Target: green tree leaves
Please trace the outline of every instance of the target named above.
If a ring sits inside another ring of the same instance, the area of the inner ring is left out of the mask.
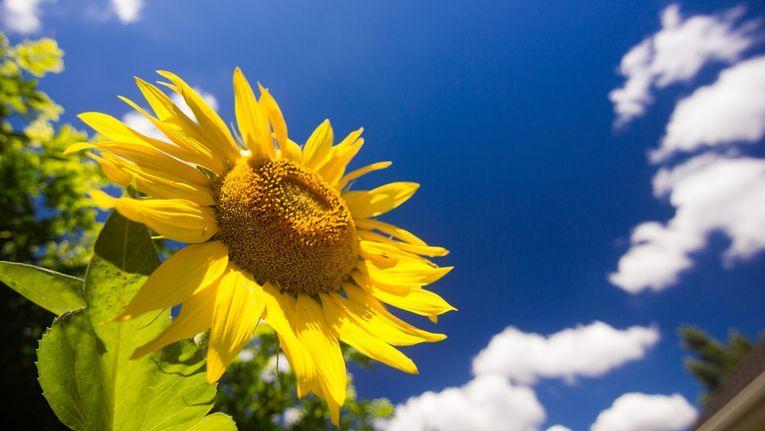
[[[204,418],[214,405],[216,386],[207,384],[204,371],[204,355],[196,345],[189,341],[174,344],[161,351],[137,360],[129,359],[135,348],[153,339],[170,323],[170,310],[163,310],[123,322],[108,321],[123,309],[160,262],[146,228],[113,213],[98,238],[84,284],[84,307],[61,314],[41,339],[38,354],[39,382],[51,407],[62,422],[73,430],[124,431],[152,430],[181,431],[192,429],[203,431],[228,431],[237,429],[230,417],[220,414]],[[23,270],[36,275],[43,274],[58,285],[72,284],[75,279],[39,269],[35,272],[27,267]],[[28,286],[30,278],[23,278],[21,292],[35,292],[39,290]],[[4,278],[8,269],[17,270],[17,265],[5,264],[0,266]]]
[[[11,47],[4,35],[0,34],[0,175],[3,179],[3,186],[0,190],[0,206],[3,210],[3,216],[0,220],[0,259],[39,264],[58,270],[78,272],[85,266],[97,226],[94,210],[86,197],[87,191],[103,186],[103,177],[94,163],[84,163],[85,154],[63,157],[63,150],[71,144],[88,139],[87,135],[68,125],[55,128],[53,122],[58,120],[63,109],[40,90],[38,78],[49,73],[58,73],[63,69],[62,52],[53,39],[26,41]]]
[[[18,65],[37,77],[41,77],[48,73],[60,73],[63,69],[63,52],[58,46],[55,40],[46,38],[35,41],[25,41],[19,44],[15,49],[15,55]]]
[[[698,328],[691,326],[684,326],[679,329],[679,334],[682,340],[683,347],[696,357],[685,357],[685,367],[692,373],[705,389],[706,393],[701,396],[701,404],[705,404],[709,399],[709,395],[722,384],[729,373],[733,371],[740,361],[752,350],[753,342],[737,331],[731,331],[727,343],[723,343],[713,338],[709,334]]]
[[[40,76],[62,71],[62,53],[54,40],[24,41],[14,46],[0,33],[0,176],[2,183],[0,190],[0,205],[3,215],[0,219],[0,259],[38,265],[68,274],[83,275],[97,231],[100,227],[94,211],[85,194],[88,190],[103,186],[103,176],[93,163],[85,163],[85,154],[62,156],[63,149],[76,142],[87,139],[87,135],[71,126],[54,124],[63,110],[41,88]],[[60,429],[59,422],[49,409],[36,384],[30,384],[36,377],[35,352],[41,333],[50,324],[51,314],[3,286],[0,291],[0,343],[4,348],[0,361],[0,378],[6,386],[14,388],[14,403],[0,406],[0,416],[24,417],[25,428],[38,430]]]

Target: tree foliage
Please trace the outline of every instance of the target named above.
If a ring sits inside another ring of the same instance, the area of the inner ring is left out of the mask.
[[[62,155],[64,149],[73,143],[87,139],[87,135],[67,124],[53,128],[63,109],[39,88],[39,79],[50,73],[57,73],[63,70],[62,53],[54,40],[27,41],[11,47],[4,35],[0,35],[0,175],[3,179],[3,186],[0,190],[0,206],[4,210],[0,222],[0,257],[5,260],[41,264],[47,267],[77,272],[83,270],[87,257],[87,253],[97,227],[95,212],[86,197],[86,191],[102,185],[102,177],[94,164],[84,163],[82,158]]]
[[[87,138],[86,134],[69,125],[55,125],[64,110],[39,88],[39,79],[63,70],[62,52],[54,40],[25,41],[12,47],[5,36],[0,33],[0,176],[3,185],[0,189],[0,260],[38,264],[69,274],[81,275],[84,270],[90,247],[98,227],[96,214],[87,201],[85,191],[102,184],[102,175],[92,164],[84,163],[81,157],[63,157],[62,150],[71,144]],[[49,430],[62,428],[50,412],[35,383],[36,371],[34,366],[36,343],[53,316],[8,289],[4,288],[0,290],[0,342],[5,347],[0,359],[0,371],[4,385],[13,388],[16,402],[0,408],[5,417],[25,417],[24,429]]]
[[[737,331],[733,331],[729,334],[727,343],[723,343],[713,338],[701,329],[690,326],[680,328],[680,335],[684,347],[694,355],[685,359],[685,366],[701,384],[706,392],[702,396],[702,404],[708,400],[710,394],[722,384],[726,377],[751,350],[753,345],[750,340]]]

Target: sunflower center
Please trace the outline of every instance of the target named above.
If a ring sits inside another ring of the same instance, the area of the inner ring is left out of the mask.
[[[280,289],[294,293],[314,294],[338,291],[357,262],[358,248],[355,227],[350,213],[337,191],[327,186],[318,175],[306,171],[289,161],[254,160],[242,158],[216,185],[215,192],[219,228],[218,237],[228,247],[230,259],[239,266],[250,271],[259,283],[271,282],[278,285]]]

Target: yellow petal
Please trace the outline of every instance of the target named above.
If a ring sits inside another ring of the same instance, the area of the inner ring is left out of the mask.
[[[354,221],[359,229],[372,230],[376,230],[390,236],[405,242],[416,245],[427,245],[425,242],[415,235],[401,228],[375,219],[359,219]]]
[[[309,296],[305,295],[298,295],[296,306],[296,331],[298,339],[314,359],[315,363],[320,365],[317,370],[322,387],[329,398],[341,406],[345,402],[347,380],[345,362],[336,337],[332,334],[325,321],[321,307],[318,303]]]
[[[122,186],[127,186],[133,183],[134,176],[122,170],[119,165],[117,165],[111,161],[107,160],[92,153],[88,153],[87,156],[97,162],[101,170],[110,181]],[[109,206],[98,205],[104,209],[113,207],[109,204],[106,204],[106,199],[100,199],[100,201]]]
[[[78,118],[92,128],[98,133],[112,140],[128,143],[140,144],[148,144],[155,147],[166,143],[142,134],[130,128],[117,119],[109,115],[95,112],[87,112],[78,115]]]
[[[336,146],[332,149],[330,160],[325,163],[323,167],[317,171],[326,181],[329,185],[334,186],[339,182],[347,166],[350,162],[360,150],[364,141],[360,136],[363,132],[363,127],[353,132],[352,132]]]
[[[330,414],[330,420],[335,426],[339,426],[340,408],[342,406],[335,401],[329,396],[326,389],[326,385],[321,385],[321,378],[315,374],[314,378],[306,383],[306,393],[313,392],[320,398],[326,401]]]
[[[322,167],[332,156],[333,131],[329,121],[325,119],[312,133],[306,142],[303,152],[302,165],[309,170],[315,171]]]
[[[163,151],[185,161],[202,166],[217,174],[223,174],[228,166],[227,159],[213,152],[204,141],[204,137],[200,134],[196,123],[184,116],[185,120],[180,121],[173,117],[163,121],[153,116],[130,99],[120,96],[121,100],[143,115],[147,119],[168,138],[173,142],[172,144],[157,140],[154,145]]]
[[[438,267],[430,265],[425,260],[405,259],[391,259],[392,265],[385,267],[380,267],[376,263],[369,260],[360,262],[357,269],[377,284],[384,286],[407,286],[418,287],[433,283],[441,278],[451,271],[452,267]]]
[[[96,148],[96,144],[89,142],[79,142],[70,145],[64,150],[63,154],[66,155],[87,149],[91,149]]]
[[[393,164],[389,161],[384,161],[371,164],[355,170],[349,173],[342,177],[336,188],[340,190],[344,189],[350,182],[363,176],[371,172],[388,168]]]
[[[268,112],[264,112],[259,104],[249,83],[239,68],[237,67],[234,73],[233,82],[235,94],[235,115],[240,132],[252,154],[254,158],[260,158],[275,159],[275,151],[271,134],[269,122]]]
[[[429,317],[438,315],[457,310],[436,293],[420,288],[413,288],[405,295],[397,295],[386,291],[372,284],[366,286],[372,295],[381,301],[398,308],[420,315]]]
[[[173,343],[183,339],[192,337],[210,328],[212,320],[215,301],[218,287],[213,285],[191,296],[183,303],[179,315],[173,319],[169,327],[153,340],[137,348],[131,357],[133,359],[137,359]]]
[[[110,153],[104,153],[104,159],[130,177],[129,184],[133,184],[139,191],[156,198],[179,199],[185,199],[204,206],[210,206],[216,204],[209,184],[201,185],[187,182],[165,172],[155,170],[148,167],[143,167]],[[100,163],[102,168],[109,178],[121,185],[128,185],[112,178],[106,171],[107,167]]]
[[[227,158],[225,154],[219,150],[220,143],[208,142],[201,127],[184,113],[164,92],[157,87],[141,79],[136,77],[135,80],[140,90],[154,111],[159,124],[154,123],[165,135],[178,144],[193,148],[199,152],[212,155],[215,160],[225,166]]]
[[[263,313],[265,303],[260,286],[246,274],[237,270],[232,270],[223,277],[218,284],[217,293],[213,314],[207,358],[207,380],[209,384],[216,382],[251,337]]]
[[[404,242],[392,240],[379,234],[364,230],[359,230],[358,233],[359,237],[366,241],[364,242],[372,242],[377,247],[386,251],[394,251],[397,249],[409,253],[431,257],[438,257],[448,255],[448,250],[442,247],[423,245],[415,245]]]
[[[412,288],[411,284],[403,283],[386,285],[380,277],[370,275],[369,271],[363,269],[365,268],[360,266],[361,271],[353,271],[351,274],[352,279],[360,286],[365,286],[368,284],[373,283],[378,286],[382,286],[385,290],[399,295],[403,295],[409,292]]]
[[[296,334],[294,315],[296,304],[294,299],[291,295],[282,293],[270,283],[266,283],[263,287],[263,292],[266,304],[265,309],[264,320],[278,335],[280,344],[296,375],[298,386],[298,396],[302,397],[309,392],[310,382],[316,378],[316,367],[310,354],[299,341]]]
[[[127,320],[149,311],[171,307],[181,303],[185,301],[194,294],[209,286],[223,274],[228,264],[228,251],[221,241],[211,241],[206,243],[190,245],[177,252],[159,266],[150,276],[123,312],[118,315],[114,320]]]
[[[105,141],[93,144],[89,144],[91,148],[96,148],[103,152],[108,152],[119,156],[134,163],[140,167],[156,171],[161,172],[166,176],[171,177],[176,180],[199,185],[209,186],[210,180],[199,170],[147,144],[128,143],[113,141]],[[84,148],[85,142],[68,147],[67,151],[74,151]]]
[[[197,163],[203,166],[207,166],[201,158],[195,152],[164,141],[146,136],[130,128],[115,118],[105,114],[93,112],[89,112],[78,115],[80,119],[97,132],[114,141],[130,144],[141,145],[147,145],[163,151],[180,159],[193,163]],[[158,121],[132,102],[127,99],[123,99],[154,121]],[[76,147],[71,150],[76,151]]]
[[[413,374],[417,374],[417,368],[414,362],[399,351],[376,336],[362,328],[349,314],[341,301],[329,296],[322,293],[321,297],[325,318],[327,323],[337,338],[369,357],[399,370]]]
[[[383,214],[397,207],[409,199],[416,191],[419,187],[419,184],[408,182],[393,182],[368,191],[352,191],[344,193],[343,197],[352,214],[355,219],[373,217]]]
[[[121,214],[131,220],[144,224],[161,235],[180,242],[195,243],[207,241],[218,231],[214,209],[202,206],[188,200],[176,199],[146,199],[114,198],[101,191],[94,190],[89,193],[96,204],[103,209],[114,208]]]
[[[174,103],[162,90],[140,78],[136,77],[134,79],[142,94],[151,107],[157,117],[160,121],[164,122],[169,120],[191,130],[197,127],[190,118],[178,107]]]
[[[325,395],[321,397],[326,400],[328,405],[328,408],[330,412],[330,418],[333,425],[339,428],[339,421],[341,404],[337,403],[328,396]]]
[[[420,246],[414,246],[410,244],[392,240],[382,241],[377,241],[365,239],[371,237],[368,231],[358,231],[360,238],[365,234],[359,243],[362,256],[372,261],[381,268],[385,268],[390,267],[401,261],[412,262],[432,267],[436,267],[433,263],[421,255],[430,256],[442,256],[448,253],[446,250],[440,247]]]
[[[302,150],[299,145],[292,140],[288,138],[285,146],[281,150],[282,157],[298,163],[302,160]]]
[[[288,137],[287,125],[281,110],[276,101],[267,89],[258,83],[258,85],[261,96],[259,103],[261,107],[261,112],[267,113],[275,136],[283,156],[291,160],[300,161],[299,152],[295,154],[294,150],[296,146],[291,146]]]
[[[386,270],[393,268],[402,263],[415,263],[427,268],[436,267],[436,264],[424,257],[401,249],[394,246],[379,242],[360,239],[359,242],[361,256],[370,263],[375,265],[379,270]]]
[[[436,342],[446,339],[446,335],[438,333],[429,332],[415,327],[400,319],[388,311],[385,306],[364,289],[350,284],[345,284],[344,290],[348,296],[348,300],[343,300],[338,297],[335,301],[342,301],[351,316],[365,329],[392,345],[403,346],[417,344],[423,342]]]
[[[218,115],[197,92],[178,76],[168,71],[158,71],[158,74],[170,80],[174,85],[172,88],[181,96],[192,111],[202,132],[205,137],[205,142],[232,164],[235,162],[239,155],[239,151],[225,123]]]

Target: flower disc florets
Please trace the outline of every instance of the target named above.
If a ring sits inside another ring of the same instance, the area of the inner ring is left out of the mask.
[[[270,282],[279,286],[282,290],[294,293],[313,294],[337,291],[348,278],[358,259],[358,245],[352,216],[337,191],[327,186],[319,176],[302,169],[290,161],[242,158],[216,185],[215,198],[217,203],[218,237],[228,247],[230,260],[251,272],[259,283]]]

